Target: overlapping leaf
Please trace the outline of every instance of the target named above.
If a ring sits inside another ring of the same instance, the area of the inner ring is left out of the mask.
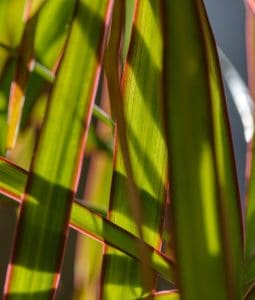
[[[5,287],[5,295],[12,299],[19,297],[30,297],[30,299],[43,299],[54,296],[58,281],[60,265],[73,196],[76,189],[82,155],[88,130],[88,125],[91,117],[94,94],[98,80],[102,45],[109,12],[111,1],[92,1],[83,0],[78,1],[67,45],[50,99],[48,110],[29,177],[21,207],[12,260],[9,266],[8,275]],[[37,248],[33,247],[37,240]]]
[[[117,92],[118,88],[112,85],[118,81],[108,65],[107,70],[111,101],[116,116],[118,129],[121,136],[115,151],[116,159],[114,170],[111,194],[110,215],[111,220],[133,233],[138,234],[135,213],[130,207],[130,203],[139,199],[132,199],[129,187],[130,171],[126,171],[128,150],[130,154],[130,159],[134,180],[139,192],[143,215],[143,236],[146,242],[156,248],[160,247],[160,238],[162,221],[161,217],[164,203],[166,174],[166,152],[162,135],[160,115],[159,111],[161,56],[161,40],[159,16],[157,1],[137,1],[136,14],[128,57],[123,77],[123,101],[127,131],[123,133],[123,120],[119,119],[120,114],[117,108],[121,100]],[[113,297],[117,299],[141,297],[150,291],[143,282],[141,268],[137,263],[126,256],[108,247],[104,260],[104,277],[102,299]],[[127,148],[123,141],[125,133],[128,140]],[[113,57],[112,69],[116,62]],[[126,272],[119,273],[120,268]]]
[[[25,0],[11,0],[13,1],[6,0],[2,0],[0,3],[0,61],[0,73],[2,77],[2,72],[5,64],[10,55],[8,50],[16,48],[21,38],[23,28],[24,24],[22,19]]]
[[[75,294],[78,294],[76,300],[90,298],[95,300],[98,296],[102,264],[103,244],[97,242],[89,237],[78,236],[75,264]],[[89,168],[87,174],[87,179],[83,197],[88,204],[93,206],[102,208],[106,213],[108,208],[111,182],[112,166],[112,155],[104,151],[96,151],[91,156]],[[106,140],[112,139],[112,122],[108,123],[109,119],[103,119],[106,123],[97,122],[96,130],[98,134]],[[101,106],[107,111],[109,111],[109,100],[108,98],[106,81],[104,81],[102,89],[101,102]],[[84,272],[84,266],[86,266],[86,272]],[[93,112],[98,112],[99,111],[94,109]]]
[[[117,225],[107,220],[97,213],[95,213],[95,209],[90,209],[76,202],[73,202],[72,207],[69,226],[83,233],[85,233],[99,241],[103,242],[104,241],[119,250],[143,262],[143,257],[136,251],[137,241],[136,237]],[[24,170],[3,159],[0,159],[0,192],[8,197],[20,202],[21,202],[21,197],[27,181],[28,173]],[[173,263],[171,262],[164,256],[152,248],[148,247],[151,259],[152,268],[165,279],[174,282],[173,273]]]
[[[0,154],[4,156],[6,149],[7,119],[8,101],[11,83],[13,76],[14,60],[15,49],[21,37],[23,28],[22,13],[23,15],[24,0],[17,0],[9,1],[4,0],[0,2],[0,129],[1,127],[0,136]]]
[[[43,0],[40,5],[37,1],[26,1],[26,14],[27,21],[24,28],[23,37],[19,46],[17,63],[15,75],[11,88],[9,108],[9,116],[8,120],[9,126],[8,132],[7,147],[11,149],[14,147],[19,130],[21,115],[22,117],[22,125],[27,122],[27,118],[30,112],[31,108],[37,100],[39,94],[45,86],[45,81],[40,77],[31,71],[39,65],[34,59],[38,60],[50,69],[55,69],[63,51],[63,48],[74,6],[75,1],[66,1],[64,7],[62,1],[57,0],[53,1],[47,1]],[[36,10],[34,7],[35,2],[38,3]],[[23,107],[25,103],[25,109],[23,114]],[[57,18],[58,22],[54,22]]]
[[[183,299],[241,299],[243,292],[243,249],[241,211],[239,202],[233,156],[225,107],[225,102],[218,64],[216,50],[202,1],[161,1],[163,15],[165,48],[164,57],[164,101],[166,132],[169,156],[170,184],[170,192],[172,204],[172,213],[174,232],[174,242],[178,266],[177,273]]]
[[[3,72],[2,73],[2,77],[0,80],[0,129],[1,127],[0,134],[0,155],[5,155],[6,151],[6,147],[7,127],[7,119],[8,105],[9,93],[12,80],[12,79],[14,75],[14,65],[13,61],[8,63],[7,62]]]
[[[28,84],[30,73],[33,63],[34,59],[34,55],[33,51],[35,32],[37,20],[37,15],[33,16],[35,17],[29,19],[26,23],[17,56],[15,72],[15,75],[11,85],[9,100],[8,117],[7,145],[6,143],[7,149],[12,149],[15,145],[18,133],[22,113],[22,109],[24,105],[25,96],[26,88]]]

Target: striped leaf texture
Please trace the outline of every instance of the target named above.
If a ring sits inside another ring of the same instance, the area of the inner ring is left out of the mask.
[[[141,214],[140,218],[143,219],[142,231],[144,240],[155,248],[160,250],[162,223],[162,213],[164,208],[166,180],[166,152],[160,115],[160,80],[162,64],[162,43],[159,17],[160,13],[157,1],[137,1],[136,5],[135,18],[131,36],[131,42],[123,75],[122,86],[123,104],[125,116],[123,120],[117,119],[117,131],[123,132],[121,123],[125,122],[127,145],[123,146],[121,139],[117,140],[115,147],[115,154],[116,159],[114,169],[111,192],[109,219],[113,222],[133,233],[139,235],[132,205],[128,181],[132,175],[140,197],[132,201],[140,201]],[[117,251],[107,246],[105,253],[103,268],[102,299],[119,298],[129,299],[142,297],[148,293],[154,286],[145,287],[144,276],[138,263]],[[118,99],[114,100],[116,92],[111,93],[111,89],[118,90],[111,87],[113,80],[110,69],[109,84],[110,96],[116,110],[116,115],[120,115],[116,108]],[[124,156],[130,155],[130,162],[133,174],[128,171]],[[129,153],[125,152],[128,147]]]
[[[88,126],[91,116],[93,103],[98,80],[101,56],[101,50],[103,46],[107,23],[107,17],[111,8],[111,1],[82,1],[77,1],[67,45],[60,65],[55,83],[50,96],[47,114],[39,140],[20,209],[13,254],[8,269],[5,287],[5,296],[9,299],[15,299],[19,297],[26,299],[46,299],[55,294],[59,279],[59,273],[67,232],[68,224],[72,201],[77,187],[77,181],[79,177],[80,165],[88,131]],[[73,78],[76,73],[77,79]]]
[[[75,201],[72,205],[69,227],[74,229],[83,234],[87,235],[95,240],[103,243],[103,241],[133,258],[141,262],[144,262],[144,257],[137,252],[137,245],[138,241],[137,237],[103,217],[95,208],[88,206],[87,207]],[[28,179],[28,173],[23,169],[3,159],[0,159],[0,192],[7,197],[9,197],[4,200],[9,202],[14,200],[20,204],[22,200],[21,198],[25,188],[26,183]],[[174,282],[173,263],[167,257],[148,245],[147,248],[151,258],[151,266],[154,271],[167,281]]]
[[[163,23],[163,32],[165,42],[163,79],[164,99],[163,103],[164,109],[166,134],[168,146],[170,183],[170,196],[172,203],[172,217],[174,236],[174,244],[177,263],[177,276],[183,299],[241,299],[243,291],[243,239],[241,211],[234,164],[231,141],[226,112],[224,97],[215,45],[202,0],[196,1],[162,1]]]

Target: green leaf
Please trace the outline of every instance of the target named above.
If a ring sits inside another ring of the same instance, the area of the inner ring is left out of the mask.
[[[51,1],[43,0],[27,0],[27,5],[29,8],[29,15],[32,17],[34,17],[44,5],[48,2],[49,2]]]
[[[243,238],[241,212],[232,148],[229,129],[227,121],[226,108],[215,45],[202,1],[162,1],[164,46],[164,98],[163,105],[165,113],[165,122],[169,156],[170,190],[175,249],[177,260],[177,271],[181,292],[183,299],[241,299],[243,294]]]
[[[8,107],[9,93],[12,80],[12,79],[14,75],[14,70],[15,66],[13,61],[8,61],[6,64],[4,69],[2,73],[2,77],[0,80],[0,129],[1,127],[0,134],[0,155],[5,155],[6,151],[6,145],[7,125],[7,119]]]
[[[77,230],[84,228],[86,232],[101,241],[105,240],[108,244],[120,250],[120,251],[116,252],[121,256],[121,251],[136,259],[142,262],[145,262],[144,258],[139,252],[137,248],[138,238],[128,232],[115,224],[94,213],[87,208],[85,209],[82,205],[74,204],[72,210],[72,222],[71,227]],[[172,282],[174,281],[172,268],[173,268],[172,262],[162,255],[156,250],[146,244],[146,248],[150,254],[150,262],[153,267],[158,274],[167,280]]]
[[[44,5],[40,7],[40,11],[36,13],[38,18],[34,43],[34,55],[35,59],[33,67],[33,72],[31,72],[26,91],[25,100],[21,123],[21,130],[26,125],[32,109],[38,99],[38,97],[43,90],[49,92],[49,86],[48,82],[52,83],[58,65],[63,52],[74,10],[75,2],[70,0],[66,1],[64,6],[62,0],[56,0],[52,1],[45,1]]]
[[[70,25],[75,6],[76,1],[68,0],[63,4],[63,0],[55,0],[53,1],[44,1],[46,2],[39,14],[37,30],[35,41],[35,52],[36,60],[43,65],[49,69],[53,68],[57,61],[61,56],[67,37],[70,27]]]
[[[1,130],[0,137],[0,154],[4,155],[6,151],[7,118],[7,114],[9,93],[11,82],[13,75],[13,61],[11,61],[12,53],[9,52],[10,47],[12,49],[16,47],[19,40],[21,36],[24,24],[22,20],[23,9],[24,5],[24,0],[14,0],[10,1],[6,0],[2,0],[0,3],[0,126]]]
[[[28,20],[25,25],[22,39],[19,47],[17,64],[15,77],[12,84],[9,108],[9,116],[8,121],[9,125],[7,145],[7,148],[13,149],[19,130],[20,119],[22,115],[21,128],[25,124],[33,106],[37,99],[39,94],[45,86],[45,81],[35,74],[39,73],[45,75],[48,80],[53,78],[45,67],[46,66],[51,69],[56,69],[62,54],[75,4],[75,1],[66,1],[65,5],[59,0],[53,1],[44,1],[39,5],[38,1],[26,1],[27,6],[26,13]],[[33,13],[33,7],[36,2],[38,7]],[[34,57],[45,65],[43,66],[38,62],[35,62]],[[29,2],[32,2],[32,6],[29,7]],[[34,68],[36,72],[32,72]],[[36,28],[36,35],[34,36]],[[57,18],[58,22],[55,21]]]
[[[99,288],[102,265],[104,243],[98,243],[96,240],[89,237],[79,235],[77,240],[74,277],[75,295],[77,295],[77,300],[87,299],[85,298],[96,299],[97,297]],[[100,208],[100,214],[106,218],[109,204],[112,169],[112,155],[104,151],[96,151],[91,154],[89,167],[86,173],[87,180],[84,185],[81,181],[79,186],[85,186],[82,197],[89,208]],[[102,83],[102,89],[100,105],[104,110],[97,106],[94,105],[93,114],[94,118],[95,107],[99,108],[99,112],[104,117],[103,119],[99,118],[95,129],[98,135],[106,140],[113,139],[113,129],[112,131],[113,122],[104,122],[110,120],[105,111],[103,110],[109,111],[109,100],[107,96],[107,92],[106,79]],[[86,272],[84,272],[84,267],[86,264]],[[101,119],[102,122],[98,121]]]
[[[107,113],[102,110],[99,106],[95,104],[93,108],[93,116],[107,125],[111,126],[112,128],[115,125],[113,120],[111,119]]]
[[[26,171],[25,170],[10,162],[1,157],[0,160],[0,187],[1,193],[6,195],[7,197],[12,198],[15,200],[21,201],[21,196],[25,189],[26,184],[28,175]]]
[[[134,25],[131,40],[131,44],[124,72],[122,84],[123,103],[126,123],[121,117],[121,107],[118,106],[121,101],[121,95],[119,96],[118,87],[114,86],[118,81],[115,53],[113,47],[109,47],[108,61],[105,62],[106,72],[108,79],[109,89],[112,106],[113,117],[116,118],[119,135],[118,145],[115,149],[116,160],[114,170],[111,193],[110,214],[110,220],[134,234],[140,236],[137,219],[142,223],[142,233],[144,240],[155,248],[159,248],[161,239],[162,214],[165,196],[166,170],[166,151],[163,139],[159,109],[160,91],[160,77],[162,50],[162,44],[160,31],[159,10],[156,1],[137,1]],[[142,297],[148,293],[153,286],[146,287],[144,275],[141,271],[141,266],[135,261],[115,250],[107,248],[104,261],[102,292],[103,299],[108,299],[112,297],[119,299],[123,298],[130,299]],[[139,191],[139,197],[135,198],[130,193],[130,183],[132,179]],[[139,214],[134,207],[133,202],[140,201],[141,211]],[[132,176],[127,159],[130,154],[130,162],[133,175]],[[125,134],[128,141],[126,146],[124,138]],[[146,269],[149,276],[151,271]],[[120,268],[126,272],[119,272]],[[117,34],[115,29],[112,34]],[[145,214],[142,217],[141,212]]]
[[[17,47],[23,31],[24,23],[22,19],[25,0],[11,0],[13,1],[5,0],[1,0],[0,3],[0,44],[3,44],[13,48]],[[5,64],[9,55],[7,51],[2,47],[0,47],[0,73],[2,76],[2,71]]]
[[[125,1],[125,17],[124,36],[123,52],[122,57],[124,64],[126,61],[127,56],[130,43],[130,41],[132,30],[133,21],[134,17],[134,13],[136,2],[136,0],[127,0],[129,1]]]
[[[25,94],[29,79],[31,69],[32,69],[34,53],[33,52],[35,32],[37,20],[37,16],[34,16],[34,18],[29,19],[26,24],[24,30],[18,52],[17,56],[15,73],[13,81],[12,81],[9,99],[8,116],[8,126],[6,147],[9,150],[13,149],[15,145],[19,129],[23,107],[25,98]]]
[[[125,230],[100,215],[92,208],[86,207],[76,202],[73,202],[72,207],[69,226],[82,233],[86,233],[93,238],[103,242],[105,242],[129,255],[143,262],[143,258],[137,251],[137,238]],[[24,191],[28,177],[28,173],[23,169],[22,169],[2,158],[0,158],[0,193],[21,203],[21,197]],[[147,245],[151,258],[151,264],[154,270],[165,279],[172,282],[174,281],[173,274],[173,263],[169,261],[166,257]]]
[[[70,32],[68,41],[51,95],[47,114],[39,140],[21,206],[17,228],[17,233],[14,245],[14,252],[8,268],[8,275],[5,286],[5,295],[10,299],[14,299],[18,296],[33,299],[48,299],[54,295],[58,284],[60,263],[63,253],[72,201],[76,190],[82,156],[88,130],[88,125],[91,117],[94,95],[98,80],[102,45],[104,40],[103,35],[106,31],[104,20],[109,16],[111,1],[96,1],[82,0],[77,3],[76,11]],[[33,246],[37,240],[37,247]]]

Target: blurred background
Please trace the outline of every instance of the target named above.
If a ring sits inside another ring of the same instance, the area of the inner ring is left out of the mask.
[[[229,58],[245,80],[247,77],[246,73],[245,48],[245,8],[243,0],[205,0],[205,2],[208,13],[213,30],[218,44]]]

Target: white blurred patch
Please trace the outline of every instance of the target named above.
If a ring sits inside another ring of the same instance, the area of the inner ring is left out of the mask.
[[[249,92],[248,88],[243,80],[230,61],[218,46],[218,50],[221,66],[223,76],[231,94],[233,101],[240,116],[241,120],[243,126],[245,139],[247,143],[251,141],[254,133],[254,120],[253,116],[254,110],[254,103],[252,98]]]

